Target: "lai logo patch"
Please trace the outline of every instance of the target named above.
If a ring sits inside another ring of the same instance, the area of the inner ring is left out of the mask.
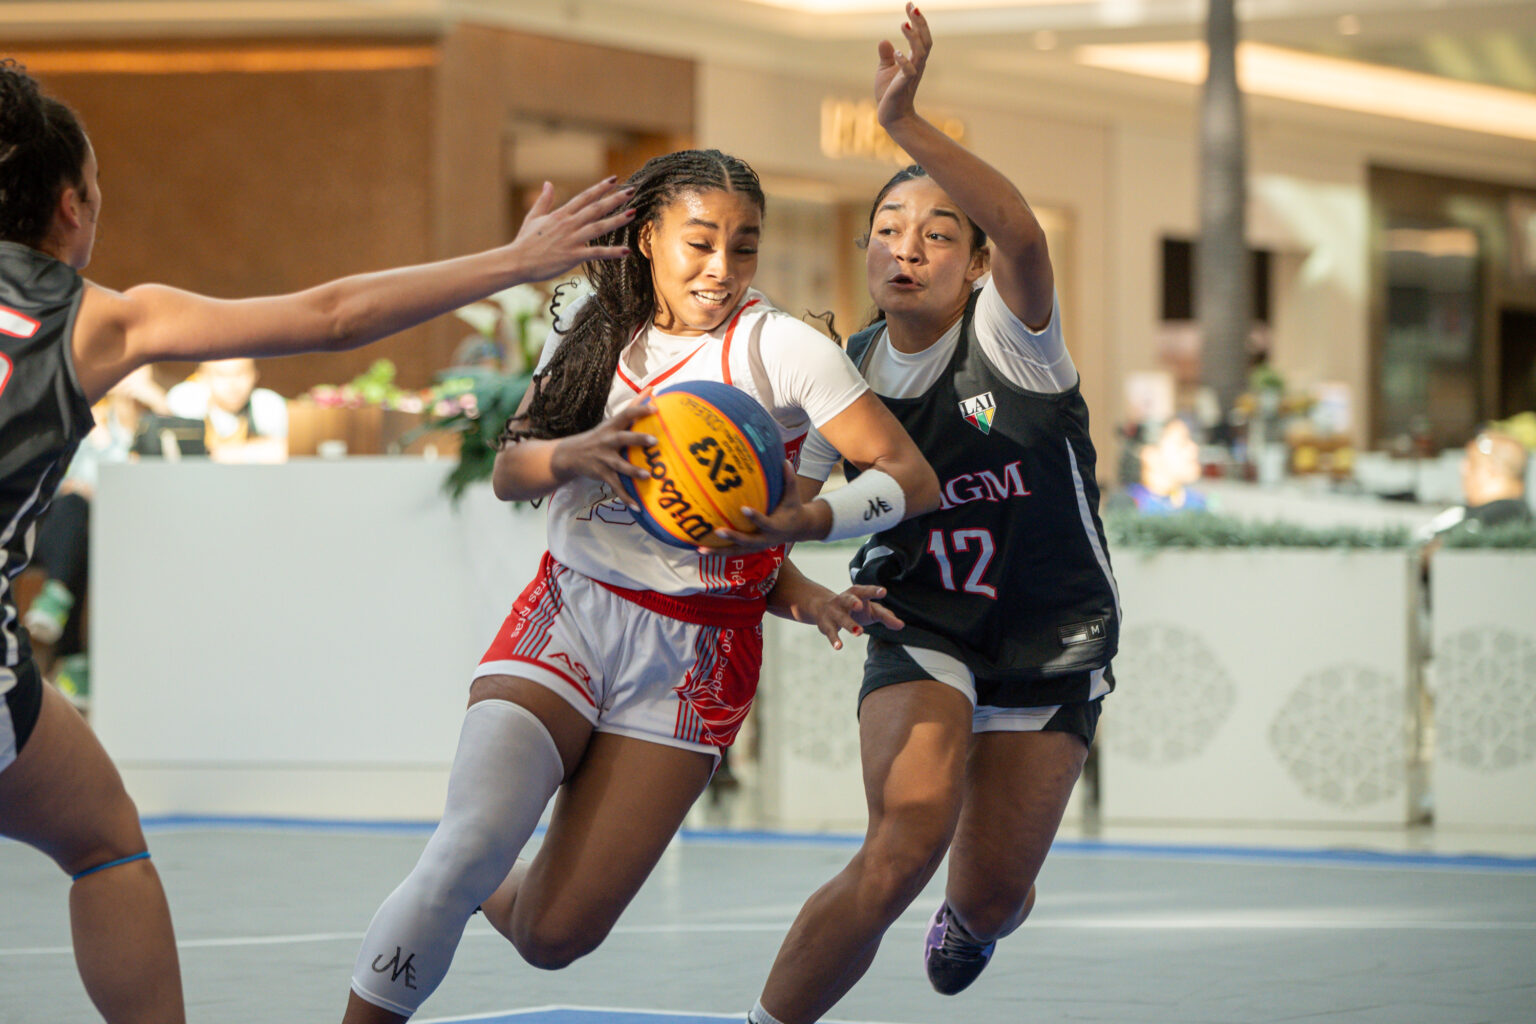
[[[984,434],[990,433],[995,413],[995,404],[991,391],[963,399],[959,403],[960,410],[964,418]]]

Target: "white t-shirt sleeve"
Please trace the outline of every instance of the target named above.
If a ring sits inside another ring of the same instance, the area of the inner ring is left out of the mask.
[[[195,381],[183,381],[170,388],[166,396],[167,409],[174,417],[201,420],[206,417],[209,403],[209,392],[205,384]]]
[[[797,469],[797,475],[824,482],[831,476],[832,469],[841,461],[841,454],[813,427],[808,433],[801,447]]]
[[[763,324],[759,352],[777,404],[800,408],[817,428],[842,412],[868,389],[868,385],[840,347],[811,327],[787,315],[779,314],[766,317]]]
[[[268,389],[257,388],[252,393],[250,401],[253,432],[261,436],[275,438],[287,438],[289,430],[289,418],[286,400],[279,394]]]
[[[1025,390],[1054,394],[1068,391],[1078,382],[1078,373],[1064,342],[1060,320],[1059,296],[1053,294],[1053,303],[1049,323],[1039,332],[1031,331],[1007,306],[989,278],[981,290],[974,318],[976,335],[986,357],[1012,383]]]

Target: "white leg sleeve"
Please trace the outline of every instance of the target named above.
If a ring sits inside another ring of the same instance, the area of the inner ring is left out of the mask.
[[[410,1017],[443,980],[469,917],[507,876],[561,781],[564,767],[550,734],[532,712],[508,701],[488,700],[473,704],[467,711],[451,772],[443,817],[412,872],[387,899],[374,916],[353,969],[352,988],[363,1000]]]

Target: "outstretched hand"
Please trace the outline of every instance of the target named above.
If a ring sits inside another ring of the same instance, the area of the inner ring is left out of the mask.
[[[907,21],[901,26],[908,48],[906,52],[900,51],[888,40],[882,40],[878,45],[879,62],[875,79],[875,94],[879,124],[887,127],[905,118],[916,116],[914,100],[932,45],[932,36],[925,18],[915,5],[909,2],[906,6]]]
[[[634,446],[644,447],[656,444],[656,437],[633,431],[633,425],[641,418],[655,411],[651,398],[651,391],[647,389],[608,418],[590,430],[560,439],[551,456],[551,469],[560,481],[582,476],[602,482],[632,510],[638,507],[623,485],[623,478],[649,479],[649,471],[633,464],[625,456],[625,449]]]
[[[852,636],[861,636],[864,627],[878,621],[889,628],[898,630],[904,628],[904,622],[876,599],[886,597],[886,588],[870,585],[854,585],[839,593],[831,594],[815,608],[815,625],[835,650],[842,650],[841,632],[846,630]]]
[[[629,253],[626,246],[595,246],[590,243],[627,225],[635,215],[635,209],[619,209],[633,197],[633,187],[617,187],[617,178],[611,177],[586,189],[561,206],[555,207],[553,186],[546,182],[509,247],[526,266],[528,280],[544,280],[561,274],[586,261],[619,258]]]

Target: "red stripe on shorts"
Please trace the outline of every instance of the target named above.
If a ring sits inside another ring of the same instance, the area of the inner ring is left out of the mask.
[[[557,577],[571,570],[556,561],[546,552],[541,562],[538,574],[517,599],[503,626],[481,660],[481,664],[506,661],[537,665],[564,680],[580,693],[587,703],[597,706],[589,685],[550,659],[539,657],[549,644],[553,623],[564,606]]]
[[[712,628],[701,631],[695,645],[696,661],[681,684],[675,690],[680,701],[675,730],[676,738],[725,748],[732,743],[754,699],[762,662],[763,636],[760,625],[752,628]]]

